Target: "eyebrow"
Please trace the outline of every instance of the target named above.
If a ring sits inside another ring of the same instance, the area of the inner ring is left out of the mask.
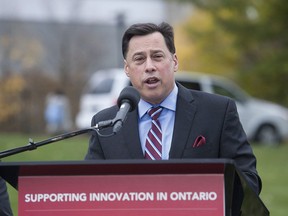
[[[132,55],[132,57],[136,56],[137,55],[142,55],[146,53],[141,51],[139,52],[137,52]]]
[[[149,54],[151,54],[152,52],[152,54],[160,52],[162,53],[166,53],[162,50],[159,49],[155,50],[151,50]],[[131,56],[133,57],[137,55],[144,55],[147,53],[140,51],[135,53]]]

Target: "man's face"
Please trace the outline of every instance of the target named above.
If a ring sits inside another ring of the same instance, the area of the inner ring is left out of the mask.
[[[143,100],[153,104],[158,104],[162,102],[170,93],[173,89],[175,81],[174,74],[178,68],[178,62],[176,54],[171,54],[168,49],[165,43],[164,38],[161,33],[157,32],[143,36],[136,36],[132,37],[130,41],[126,58],[124,61],[125,65],[124,67],[126,75],[129,77],[132,84],[139,92]]]

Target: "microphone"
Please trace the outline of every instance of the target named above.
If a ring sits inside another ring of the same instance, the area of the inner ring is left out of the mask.
[[[131,86],[127,86],[129,87],[125,87],[121,92],[117,101],[118,107],[119,105],[119,110],[116,115],[113,121],[113,132],[114,134],[118,132],[119,132],[123,125],[123,123],[126,119],[128,112],[130,112],[134,110],[137,106],[140,99],[140,95],[138,91],[133,87]]]

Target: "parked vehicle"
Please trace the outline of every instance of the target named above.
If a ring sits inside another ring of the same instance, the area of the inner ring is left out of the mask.
[[[235,100],[239,114],[240,120],[247,135],[249,140],[255,142],[272,145],[278,145],[282,141],[288,139],[288,109],[277,104],[262,100],[257,99],[250,96],[231,81],[222,77],[202,73],[188,72],[177,72],[175,75],[177,81],[188,88],[207,92],[227,96]],[[131,85],[128,79],[122,69],[110,69],[96,72],[93,74],[86,87],[80,101],[80,110],[76,118],[76,126],[79,128],[89,127],[93,115],[99,111],[115,104],[122,89],[128,85]]]

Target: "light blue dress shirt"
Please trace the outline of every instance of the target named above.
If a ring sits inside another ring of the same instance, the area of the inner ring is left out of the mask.
[[[138,105],[139,119],[139,131],[140,139],[142,150],[144,156],[145,149],[145,145],[147,134],[151,127],[151,119],[147,112],[151,107],[156,106],[162,106],[163,108],[162,112],[158,119],[159,119],[161,125],[162,131],[162,159],[165,160],[169,159],[169,154],[171,146],[172,139],[175,119],[176,102],[177,100],[178,88],[175,83],[173,90],[163,102],[157,105],[153,105],[141,99],[140,100]]]

